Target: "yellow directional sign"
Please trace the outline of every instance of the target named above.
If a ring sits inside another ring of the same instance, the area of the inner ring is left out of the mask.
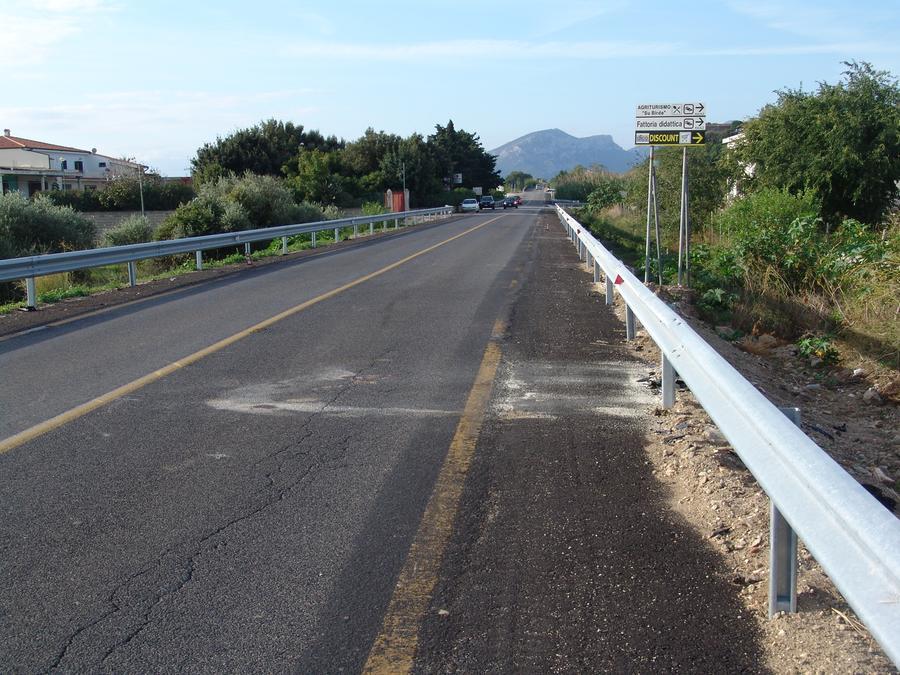
[[[701,145],[705,145],[705,131],[669,131],[656,130],[652,131],[635,131],[635,145],[674,145],[678,146]]]

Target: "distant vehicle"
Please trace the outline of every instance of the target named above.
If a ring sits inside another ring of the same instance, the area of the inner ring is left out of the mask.
[[[522,204],[522,200],[520,196],[517,195],[511,198],[515,200],[515,206],[517,207]]]
[[[489,208],[493,210],[495,209],[495,202],[493,197],[489,195],[481,197],[479,204],[479,209],[485,209]]]
[[[472,198],[467,198],[462,201],[460,208],[462,212],[473,211],[478,211],[480,207],[479,203],[476,199]]]
[[[518,204],[515,197],[506,197],[501,201],[501,205],[503,209],[512,208],[518,208]]]

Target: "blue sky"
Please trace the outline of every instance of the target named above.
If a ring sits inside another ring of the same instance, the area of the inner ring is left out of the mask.
[[[623,147],[632,146],[635,104],[698,99],[707,103],[709,122],[747,118],[775,99],[774,90],[839,80],[843,60],[864,60],[900,76],[900,0],[823,0],[627,1],[615,0],[532,2],[481,1],[321,2],[151,0],[0,0],[4,92],[0,99],[0,126],[19,136],[133,157],[169,175],[184,175],[199,145],[272,116],[353,140],[369,126],[405,135],[415,131],[425,134],[451,117],[458,126],[479,133],[488,150],[534,130],[557,127],[577,136],[608,133]]]

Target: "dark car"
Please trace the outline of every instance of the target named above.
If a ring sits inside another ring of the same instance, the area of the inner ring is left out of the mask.
[[[483,209],[489,208],[493,210],[495,209],[495,202],[493,196],[482,196],[479,203],[480,208]]]
[[[518,208],[518,204],[515,197],[506,197],[501,201],[501,205],[503,209],[512,208]]]
[[[516,207],[517,207],[522,204],[522,200],[520,196],[517,195],[511,198],[515,200],[515,203]]]

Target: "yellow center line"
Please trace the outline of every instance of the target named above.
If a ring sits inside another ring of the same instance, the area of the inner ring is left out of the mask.
[[[0,441],[0,454],[5,453],[87,414],[115,400],[142,388],[227,347],[253,334],[269,327],[312,306],[386,273],[438,248],[475,231],[503,217],[497,216],[388,265],[286,310],[167,365],[29,428]]]
[[[465,481],[484,419],[497,369],[502,355],[498,340],[505,331],[506,323],[499,319],[495,324],[465,406],[431,496],[397,582],[380,630],[369,653],[363,672],[374,675],[384,675],[411,672],[418,643],[418,633],[437,581],[442,559],[451,534]]]

